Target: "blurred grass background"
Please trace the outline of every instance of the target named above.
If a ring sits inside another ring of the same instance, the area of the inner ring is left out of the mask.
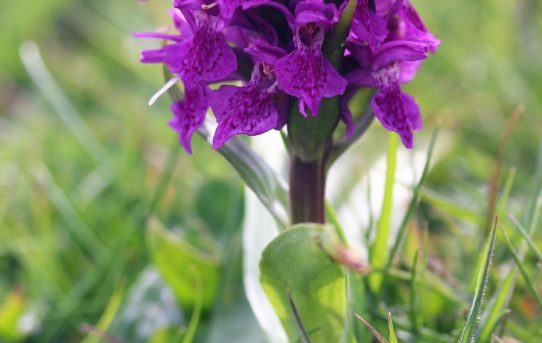
[[[133,31],[151,31],[170,22],[166,13],[171,1],[99,0],[2,0],[0,8],[0,341],[70,342],[101,337],[100,326],[129,342],[142,341],[166,342],[185,334],[193,306],[184,309],[172,305],[179,292],[151,247],[147,225],[149,214],[159,219],[163,225],[206,253],[209,261],[219,260],[222,282],[215,306],[206,308],[196,337],[220,341],[221,327],[214,320],[230,305],[247,337],[262,337],[243,297],[241,282],[240,231],[243,205],[242,184],[232,169],[197,136],[194,140],[194,157],[186,156],[177,145],[175,135],[167,128],[169,100],[165,96],[151,109],[146,104],[150,96],[163,84],[161,68],[138,63],[139,50],[156,42],[139,41],[131,37]],[[542,5],[535,1],[418,1],[413,1],[433,33],[443,41],[437,55],[426,61],[416,80],[405,89],[417,98],[424,114],[426,128],[417,137],[422,142],[439,122],[443,128],[440,140],[445,147],[431,171],[416,221],[429,227],[430,267],[455,289],[459,298],[473,293],[472,277],[477,274],[477,260],[484,234],[489,185],[497,160],[501,135],[513,111],[520,105],[526,108],[503,149],[501,186],[513,167],[516,175],[504,214],[523,217],[533,190],[542,130]],[[534,342],[542,340],[540,313],[524,279],[519,278],[505,334]],[[424,323],[437,332],[450,334],[460,327],[469,304],[455,303],[428,292],[422,311]],[[20,51],[34,52],[34,41],[59,89],[44,77],[34,81],[22,63]],[[488,295],[502,282],[513,261],[501,238],[497,251]],[[524,263],[535,286],[541,283],[539,262],[529,253]],[[398,287],[385,298],[390,307],[402,308],[405,289]],[[384,139],[383,129],[375,124],[370,133]],[[514,246],[522,242],[516,231],[510,231]],[[542,236],[538,226],[533,241],[540,246]],[[404,253],[407,266],[411,261],[407,246]],[[159,268],[165,284],[154,269]],[[160,228],[161,239],[168,235]]]

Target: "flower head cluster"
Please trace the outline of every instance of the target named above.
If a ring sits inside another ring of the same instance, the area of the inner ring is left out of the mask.
[[[322,46],[338,24],[342,13],[351,1],[295,0],[274,1],[270,0],[174,0],[172,14],[174,24],[179,34],[142,33],[137,36],[162,39],[170,42],[160,49],[142,51],[142,63],[165,63],[175,78],[173,82],[182,81],[185,91],[183,100],[172,103],[173,118],[169,125],[179,133],[181,143],[189,153],[191,137],[203,123],[208,107],[212,109],[218,123],[213,142],[214,148],[219,148],[235,134],[258,135],[270,130],[281,128],[286,122],[292,106],[297,106],[301,116],[319,116],[320,102],[325,98],[341,96],[342,117],[350,131],[352,127],[352,117],[345,104],[358,89],[365,87],[378,89],[372,101],[373,111],[384,127],[399,134],[405,146],[410,148],[413,144],[412,130],[421,129],[421,117],[418,107],[412,97],[402,92],[400,86],[413,78],[421,61],[437,48],[439,41],[430,34],[408,0],[357,0],[348,35],[344,44],[343,60],[339,71],[324,54]],[[212,90],[210,84],[229,83]]]

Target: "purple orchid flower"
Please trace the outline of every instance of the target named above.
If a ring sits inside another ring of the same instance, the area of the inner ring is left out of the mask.
[[[172,103],[171,110],[174,116],[169,122],[169,126],[179,134],[179,142],[190,155],[192,153],[191,142],[192,135],[200,128],[204,121],[208,106],[208,90],[206,86],[198,85],[194,87],[186,88],[184,98],[183,100]]]
[[[279,128],[284,125],[288,109],[286,96],[279,91],[271,65],[264,63],[259,63],[255,67],[252,77],[248,85],[244,87],[239,87],[226,85],[213,92],[211,99],[211,107],[217,119],[218,127],[213,140],[213,147],[218,150],[231,136],[239,134],[258,135],[273,129]]]
[[[165,40],[170,43],[160,48],[143,51],[141,61],[145,63],[165,63],[174,77],[151,101],[180,80],[185,88],[185,97],[171,106],[174,116],[169,125],[179,134],[180,142],[187,152],[191,152],[190,138],[201,127],[210,105],[218,123],[213,142],[214,148],[219,148],[234,135],[257,135],[273,129],[280,129],[287,121],[287,115],[298,115],[288,107],[297,102],[301,116],[308,117],[307,107],[313,117],[318,117],[321,103],[324,98],[338,97],[348,134],[352,134],[353,120],[346,104],[359,88],[378,89],[372,101],[373,111],[384,127],[399,134],[408,149],[413,145],[413,131],[421,129],[421,115],[414,99],[401,91],[401,85],[413,79],[422,61],[435,51],[440,42],[429,32],[408,0],[358,0],[345,45],[344,62],[341,70],[337,70],[322,52],[322,46],[329,33],[333,31],[348,1],[298,0],[173,0],[173,25],[181,34],[151,33],[140,33],[135,36]],[[223,85],[211,92],[209,85],[235,81],[237,85]]]
[[[338,15],[336,7],[330,4],[324,4],[320,1],[300,1],[296,7],[296,31],[294,37],[295,50],[277,61],[275,65],[275,72],[279,86],[285,92],[299,99],[299,112],[306,117],[305,105],[309,106],[312,116],[317,117],[322,98],[336,96],[344,93],[347,84],[345,79],[340,75],[322,53],[321,48],[326,30],[336,22]]]
[[[360,43],[361,35],[350,35],[348,45],[349,52],[353,54],[360,67],[346,75],[350,89],[357,89],[361,87],[366,87],[378,89],[371,103],[375,115],[386,129],[398,133],[405,147],[413,148],[413,132],[422,128],[422,123],[420,110],[413,97],[401,91],[400,85],[413,79],[422,60],[427,58],[429,52],[435,52],[440,42],[428,32],[423,23],[409,2],[405,0],[383,3],[385,9],[375,7],[369,10],[374,22],[386,18],[387,25],[386,30],[388,35],[383,39],[376,31],[366,30],[358,30],[365,35],[365,39]],[[352,133],[352,118],[347,106],[343,102],[342,107],[343,119],[347,125],[347,132]],[[366,16],[365,7],[355,15]],[[365,20],[366,25],[371,21]]]

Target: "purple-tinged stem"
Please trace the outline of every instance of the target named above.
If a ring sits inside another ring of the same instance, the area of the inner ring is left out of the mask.
[[[290,214],[292,224],[311,222],[314,223],[325,223],[325,164],[323,159],[309,162],[306,162],[295,156],[292,156],[290,162]]]

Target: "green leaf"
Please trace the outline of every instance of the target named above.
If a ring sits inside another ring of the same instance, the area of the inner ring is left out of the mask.
[[[211,308],[215,299],[219,284],[219,261],[216,256],[203,253],[192,246],[181,238],[167,231],[156,218],[150,218],[149,223],[148,235],[149,247],[152,258],[154,264],[166,282],[171,288],[177,299],[185,310],[194,309],[198,304],[200,296],[203,310]]]
[[[500,282],[500,285],[484,326],[481,333],[480,338],[484,341],[489,339],[492,329],[497,326],[502,316],[509,304],[515,289],[519,272],[516,264],[508,273],[503,281]],[[536,226],[537,222],[540,204],[539,199],[542,192],[542,145],[540,145],[537,168],[534,174],[534,186],[527,206],[528,210],[523,219],[526,229],[517,222],[515,226],[519,229],[519,225],[521,226],[520,233],[525,237],[531,237]],[[510,187],[514,177],[514,173],[512,170],[507,181],[503,194],[503,198],[507,200]],[[517,256],[522,265],[526,255],[523,246]],[[503,210],[505,205],[499,206],[499,211]]]
[[[223,146],[219,151],[234,168],[245,183],[258,197],[277,222],[280,228],[285,228],[288,224],[288,196],[285,184],[276,174],[266,162],[257,154],[243,141],[237,137],[232,137]]]
[[[536,244],[533,240],[532,238],[523,227],[515,218],[511,218],[515,228],[517,229],[539,261],[541,264],[542,262],[542,251],[538,248]]]
[[[324,49],[325,54],[334,66],[339,69],[341,65],[344,49],[344,43],[349,32],[353,16],[354,16],[357,1],[353,0],[349,0],[341,14],[339,21],[326,43]]]
[[[476,334],[476,330],[478,325],[480,311],[481,313],[484,294],[488,281],[492,255],[494,250],[497,221],[497,217],[494,223],[493,229],[485,250],[484,251],[484,260],[483,267],[478,274],[478,279],[472,304],[464,327],[458,341],[460,343],[467,343],[472,342]]]
[[[215,179],[204,184],[198,191],[195,203],[197,213],[207,225],[210,230],[217,239],[224,243],[241,228],[243,217],[243,207],[244,209],[242,188],[237,184]]]
[[[261,275],[260,280],[263,288],[281,321],[290,341],[295,341],[301,338],[301,332],[298,325],[298,321],[302,323],[312,342],[340,342],[345,333],[346,297],[346,279],[342,268],[333,262],[320,248],[319,242],[335,234],[332,227],[313,224],[301,224],[292,227],[281,234],[268,245],[263,252],[260,264]],[[297,320],[290,302],[294,303],[299,316]],[[291,293],[291,302],[288,297]]]
[[[398,343],[394,328],[393,323],[391,312],[389,313],[388,314],[388,319],[389,337],[389,342],[392,343]]]
[[[196,287],[194,287],[197,293],[195,297],[195,305],[194,305],[191,317],[186,333],[182,339],[182,343],[192,343],[196,334],[199,324],[202,312],[203,300],[203,292],[204,288],[203,281],[199,274],[196,273],[194,280],[196,283]]]
[[[124,285],[122,285],[116,289],[98,322],[99,323],[95,326],[96,332],[92,332],[88,334],[82,342],[83,343],[99,343],[101,340],[100,333],[106,333],[111,325],[119,309],[123,299],[124,291]]]
[[[388,341],[367,321],[364,318],[357,314],[355,314],[356,318],[360,320],[369,330],[379,343],[388,343]]]
[[[402,242],[408,224],[415,211],[421,196],[421,191],[426,181],[434,151],[439,131],[437,129],[433,132],[429,146],[427,156],[422,173],[419,181],[414,188],[412,198],[409,204],[407,211],[404,216],[401,223],[394,243],[390,252],[386,269],[390,268],[394,259],[398,252]]]
[[[525,280],[527,286],[539,308],[542,310],[542,299],[538,293],[533,281],[529,275],[524,265],[523,260],[514,248],[510,239],[508,235],[504,229],[500,229],[505,239],[505,244],[506,242],[507,247],[511,254],[517,267]]]
[[[393,201],[393,191],[395,182],[396,162],[396,157],[399,144],[399,138],[395,133],[391,133],[389,143],[387,158],[387,166],[385,186],[385,190],[380,216],[377,227],[376,237],[370,253],[370,265],[375,269],[379,269],[385,267],[388,259],[388,245],[391,228],[392,211]],[[372,288],[375,293],[379,293],[383,278],[383,274],[371,274],[369,281]]]
[[[19,331],[18,325],[19,321],[25,310],[25,301],[21,292],[13,289],[6,297],[0,307],[0,341],[17,341],[21,339],[22,335]]]
[[[253,151],[247,143],[238,137],[231,137],[218,151],[230,164],[234,168],[245,183],[257,196],[278,223],[280,228],[283,229],[289,224],[288,213],[288,194],[286,185],[266,162],[257,154]],[[210,120],[206,120],[198,132],[212,145],[211,124]],[[177,101],[182,99],[182,92],[179,86],[175,85],[169,89],[169,93],[172,99]],[[170,80],[172,76],[165,67],[163,71],[165,80]]]
[[[421,321],[420,300],[420,294],[424,292],[423,288],[419,287],[420,279],[423,281],[423,276],[419,274],[419,265],[418,258],[419,260],[420,251],[416,250],[412,267],[411,274],[410,297],[410,317],[413,327],[413,331],[417,332],[421,325]]]

